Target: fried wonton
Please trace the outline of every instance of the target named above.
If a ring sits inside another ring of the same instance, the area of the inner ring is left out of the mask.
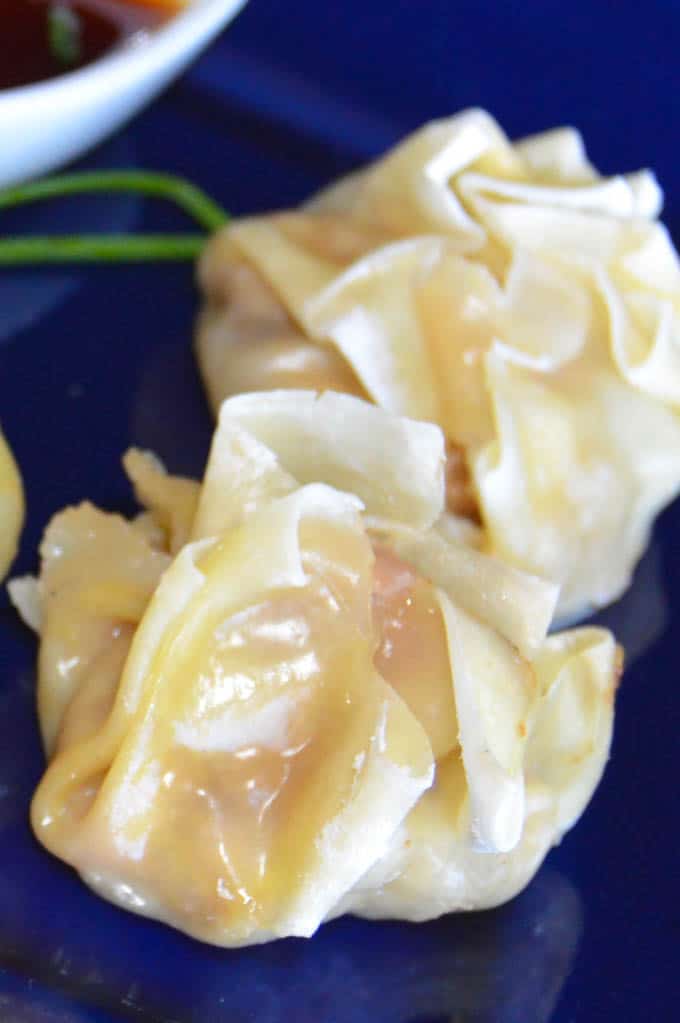
[[[24,518],[24,496],[20,474],[12,453],[1,431],[0,433],[0,581],[4,578],[17,552],[18,542]]]
[[[212,405],[239,391],[299,385],[364,395],[393,413],[439,423],[448,441],[450,510],[481,522],[484,547],[515,566],[560,582],[559,616],[574,616],[614,600],[626,588],[658,511],[678,493],[680,480],[680,264],[665,227],[658,220],[662,194],[651,172],[601,178],[586,158],[581,137],[573,129],[559,129],[512,144],[488,114],[474,110],[423,127],[375,163],[332,186],[295,211],[238,220],[214,238],[202,261],[199,276],[206,300],[196,333],[198,358]]]
[[[234,946],[290,935],[311,935],[323,921],[341,913],[420,920],[449,911],[494,906],[520,890],[587,804],[607,760],[621,653],[608,631],[582,628],[545,638],[557,601],[557,587],[478,551],[456,537],[456,522],[445,515],[445,440],[438,426],[398,417],[351,395],[275,390],[225,401],[202,483],[171,478],[152,456],[135,450],[124,461],[146,512],[132,522],[85,504],[56,514],[42,541],[40,578],[10,583],[15,602],[40,634],[39,713],[49,763],[32,804],[32,824],[38,839],[104,897],[217,945]]]

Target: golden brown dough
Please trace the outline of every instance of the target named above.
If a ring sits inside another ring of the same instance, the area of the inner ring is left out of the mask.
[[[19,537],[24,517],[24,497],[22,483],[18,468],[11,451],[1,431],[0,434],[0,581],[4,578],[16,554]]]
[[[480,543],[511,564],[560,583],[560,617],[574,617],[615,600],[627,587],[656,515],[680,490],[680,262],[665,227],[658,220],[662,195],[651,172],[601,177],[587,160],[579,133],[565,128],[512,143],[488,114],[476,109],[423,127],[375,162],[330,187],[294,211],[236,220],[206,248],[200,271],[209,310],[200,320],[196,348],[214,409],[225,394],[302,382],[307,386],[361,393],[391,412],[440,424],[449,444],[449,509],[481,524]],[[220,275],[234,273],[234,265],[244,267],[250,294],[220,286]]]
[[[48,765],[32,802],[32,824],[38,839],[104,897],[217,945],[237,946],[289,935],[310,935],[325,920],[342,913],[421,920],[449,911],[494,906],[519,891],[586,806],[607,761],[621,655],[612,636],[603,629],[579,629],[546,637],[557,598],[556,588],[460,543],[445,513],[445,443],[438,427],[393,416],[360,399],[331,392],[270,391],[225,401],[202,483],[171,477],[149,453],[129,452],[124,463],[148,512],[130,521],[84,504],[56,514],[41,545],[41,577],[10,583],[11,596],[40,636],[38,706]]]
[[[331,390],[366,397],[364,390],[349,366],[334,348],[313,343],[296,326],[275,294],[255,269],[232,252],[225,236],[219,235],[211,243],[200,265],[199,278],[206,299],[198,320],[196,340],[197,358],[213,412],[216,416],[222,401],[237,394],[266,389],[307,388],[319,391]],[[478,521],[478,506],[462,447],[449,440],[447,446],[447,507],[451,513]],[[294,236],[312,242],[315,234],[300,230]]]
[[[231,252],[222,235],[210,243],[216,250],[201,261],[199,278],[206,300],[198,321],[196,348],[199,365],[215,416],[223,400],[236,394],[265,389],[290,388],[309,388],[321,391],[334,390],[363,396],[363,389],[344,359],[332,347],[322,347],[312,342],[297,328],[272,290],[253,267]]]

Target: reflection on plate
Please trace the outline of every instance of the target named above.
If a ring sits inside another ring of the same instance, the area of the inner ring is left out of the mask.
[[[79,198],[77,207],[72,203],[40,203],[14,211],[0,211],[0,228],[3,234],[17,233],[46,234],[116,232],[129,231],[133,228],[139,215],[141,203],[138,196],[120,193],[106,198],[86,197]],[[77,273],[67,268],[46,272],[38,268],[18,270],[0,275],[0,346],[20,331],[37,322],[76,290],[80,279]],[[111,168],[132,166],[135,162],[134,148],[129,138],[120,136],[100,148],[96,155],[83,162],[83,169],[103,164]]]
[[[669,610],[662,574],[662,555],[659,542],[653,539],[635,570],[632,584],[621,599],[592,618],[593,622],[612,631],[624,648],[627,670],[662,636],[668,622]]]
[[[182,938],[173,949],[159,936],[120,927],[127,958],[112,958],[93,935],[87,936],[75,928],[52,928],[51,938],[41,951],[41,965],[35,974],[37,991],[47,986],[65,999],[76,993],[82,1004],[122,1010],[145,1019],[215,1021],[255,1020],[261,1023],[419,1023],[460,1019],[488,1023],[548,1023],[572,964],[582,928],[582,902],[572,885],[560,874],[547,867],[515,902],[489,913],[447,917],[427,925],[371,924],[347,918],[325,926],[313,941],[291,939],[227,954],[209,948],[205,954],[200,988],[192,984],[196,946]],[[37,1014],[33,991],[15,984],[0,1005],[15,1012],[11,1021],[53,1019]],[[172,964],[165,975],[162,996],[158,997],[159,960]],[[152,937],[155,960],[151,968],[143,946]],[[0,883],[0,898],[6,901],[8,880]],[[54,1015],[62,1023],[70,1022],[71,1016]],[[78,1023],[90,1017],[77,1015]]]

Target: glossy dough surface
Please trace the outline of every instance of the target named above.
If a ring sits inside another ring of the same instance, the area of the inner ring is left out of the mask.
[[[22,483],[18,468],[11,451],[1,431],[0,432],[0,581],[4,578],[16,554],[19,538],[24,517],[24,497]]]
[[[602,179],[587,161],[580,136],[571,129],[556,130],[512,144],[488,114],[474,110],[424,127],[375,163],[326,190],[297,211],[237,221],[212,241],[199,272],[207,302],[198,325],[197,356],[214,406],[227,395],[260,387],[307,386],[365,395],[392,412],[439,423],[458,458],[450,496],[452,510],[481,517],[483,546],[516,566],[561,583],[559,616],[572,616],[614,600],[626,588],[656,513],[677,494],[680,483],[680,265],[666,230],[658,221],[662,193],[650,172]]]
[[[419,920],[453,910],[492,906],[514,895],[582,812],[601,774],[608,754],[621,653],[605,630],[585,628],[545,638],[557,598],[556,588],[455,540],[458,524],[445,514],[444,438],[436,426],[400,418],[351,396],[284,391],[246,395],[224,403],[202,484],[171,477],[145,452],[129,452],[124,462],[147,512],[131,522],[84,504],[55,515],[44,536],[40,579],[10,583],[15,603],[40,634],[39,713],[49,763],[31,806],[36,837],[105,897],[218,945],[235,946],[287,935],[310,935],[324,920],[344,912]]]

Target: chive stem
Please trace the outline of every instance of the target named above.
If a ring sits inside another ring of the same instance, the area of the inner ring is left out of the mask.
[[[148,171],[125,170],[74,173],[69,175],[58,175],[34,182],[13,187],[0,191],[0,209],[35,201],[78,194],[108,192],[133,192],[173,201],[206,230],[213,232],[229,220],[226,211],[200,189],[188,181],[178,176]]]
[[[94,262],[109,263],[193,260],[201,253],[206,241],[205,236],[192,234],[149,234],[129,235],[107,235],[0,237],[0,266]]]

